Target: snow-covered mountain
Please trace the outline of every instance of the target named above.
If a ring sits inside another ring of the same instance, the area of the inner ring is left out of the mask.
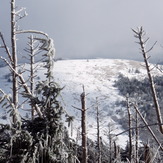
[[[88,60],[60,60],[54,63],[54,80],[61,86],[59,87],[64,87],[59,98],[63,106],[67,112],[71,115],[75,116],[74,127],[74,131],[72,137],[76,138],[80,125],[81,114],[79,110],[74,108],[81,108],[80,96],[83,90],[83,86],[84,86],[86,94],[88,112],[87,110],[87,120],[88,128],[87,126],[88,136],[92,139],[96,140],[96,118],[95,109],[98,101],[98,107],[102,110],[101,123],[101,136],[104,137],[104,140],[107,141],[108,123],[112,128],[112,134],[116,134],[123,131],[121,124],[119,124],[117,120],[123,118],[125,113],[125,108],[116,105],[116,102],[125,99],[119,93],[118,89],[114,86],[114,82],[118,79],[119,74],[122,74],[130,78],[134,77],[138,79],[142,79],[147,76],[146,74],[146,70],[141,62],[133,61],[129,60],[97,59],[92,59]],[[11,93],[11,82],[8,81],[9,71],[7,67],[0,67],[0,83],[2,89],[7,93]],[[117,137],[117,140],[120,145],[124,147],[128,138],[128,136],[124,134]],[[44,75],[45,71],[43,68],[38,71],[39,80],[43,80],[45,79]],[[160,73],[157,69],[153,69],[153,74],[158,74]],[[25,66],[27,67],[30,65],[26,64]]]

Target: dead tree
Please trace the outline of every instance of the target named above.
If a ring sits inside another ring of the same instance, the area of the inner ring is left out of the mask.
[[[133,30],[133,31],[135,34],[134,36],[140,41],[136,42],[140,45],[141,52],[143,56],[145,65],[146,67],[147,72],[149,80],[151,90],[152,94],[152,98],[153,98],[154,105],[156,112],[157,118],[159,125],[160,132],[163,134],[163,129],[162,118],[160,108],[158,101],[157,95],[154,83],[153,78],[151,74],[151,69],[149,63],[149,61],[148,61],[150,57],[149,58],[148,54],[153,48],[156,43],[156,41],[153,46],[148,50],[145,49],[146,43],[148,42],[149,38],[148,38],[145,40],[143,40],[145,35],[145,32],[142,27],[138,28],[137,30]]]
[[[10,65],[11,63],[12,69],[15,71],[12,71],[12,101],[15,106],[15,109],[18,109],[18,88],[18,82],[17,78],[18,78],[17,74],[18,72],[18,66],[17,61],[18,63],[17,50],[17,37],[16,39],[17,24],[18,20],[19,20],[26,16],[26,14],[22,15],[20,14],[23,9],[17,10],[16,9],[16,0],[11,0],[10,3],[10,21],[11,39],[11,54],[9,50],[9,49],[6,44],[2,34],[2,32],[0,36],[4,45],[4,47],[6,50],[9,59]],[[13,124],[16,121],[13,115]]]
[[[100,130],[100,126],[99,113],[98,101],[96,97],[96,116],[97,130],[97,144],[98,152],[97,156],[98,154],[97,162],[100,163],[101,163],[101,143]]]
[[[33,98],[35,98],[32,94],[31,90],[30,89],[27,84],[26,80],[24,79],[23,75],[18,72],[18,66],[17,62],[18,62],[17,50],[16,37],[18,34],[33,33],[46,37],[44,39],[40,38],[43,40],[46,40],[50,46],[53,44],[51,40],[47,34],[41,31],[31,30],[18,30],[17,22],[21,19],[26,16],[26,11],[23,15],[22,12],[25,9],[23,8],[19,9],[21,10],[17,10],[16,4],[16,0],[11,0],[11,52],[10,52],[8,47],[3,36],[1,32],[0,33],[0,37],[2,41],[3,45],[4,46],[0,46],[1,48],[5,48],[6,52],[8,56],[8,59],[1,57],[0,58],[4,60],[7,64],[8,65],[10,70],[12,73],[13,82],[12,85],[12,97],[13,105],[14,103],[16,110],[18,107],[18,84],[19,82],[19,87],[20,87],[24,88],[24,92],[29,96]],[[35,109],[38,114],[38,116],[42,118],[42,114],[39,108],[36,103]],[[50,48],[51,50],[53,48],[49,47],[48,47],[49,49],[44,49],[46,48],[42,49],[46,51],[49,53],[51,53]],[[13,124],[15,120],[14,116],[13,115]],[[50,44],[49,42],[50,40]]]
[[[11,0],[11,43],[12,47],[11,45],[12,49],[12,66],[15,71],[17,71],[17,59],[16,44],[16,33],[15,35],[16,29],[16,13],[15,8],[16,8],[15,4],[15,0]],[[17,76],[14,71],[13,74],[13,102],[15,105],[16,107],[18,103],[18,91],[17,93],[18,89]]]
[[[81,104],[82,110],[81,108],[82,114],[82,119],[81,123],[82,129],[82,163],[87,163],[88,156],[87,155],[87,137],[86,122],[86,109],[87,111],[86,106],[86,100],[85,96],[86,98],[84,87],[83,85],[83,92],[80,97],[81,97]]]
[[[12,83],[13,87],[12,85],[13,98],[13,102],[17,109],[18,105],[18,82],[17,77],[18,77],[16,73],[14,72],[17,72],[18,67],[18,63],[16,62],[18,62],[17,51],[17,40],[16,36],[17,28],[17,22],[21,19],[26,16],[26,13],[22,14],[19,14],[24,10],[23,8],[19,10],[16,10],[17,6],[16,5],[16,0],[11,0],[10,5],[11,3],[11,28],[10,26],[11,30],[11,47],[12,51],[11,53],[11,57],[9,57],[10,61],[12,65],[12,68],[15,70],[12,72],[12,76],[13,80]]]
[[[130,163],[132,159],[132,129],[131,131],[132,125],[131,114],[129,102],[128,97],[126,99],[127,105],[128,119],[129,131],[128,129],[129,133],[129,157],[128,155],[129,158]]]
[[[81,124],[82,132],[81,130],[82,140],[82,163],[87,163],[88,161],[88,155],[87,140],[87,126],[86,122],[87,124],[86,120],[87,122],[86,117],[86,110],[87,112],[86,103],[86,96],[84,86],[83,87],[83,92],[80,96],[81,104],[81,108],[80,108],[73,106],[74,108],[80,111],[81,111]]]
[[[113,162],[117,159],[119,159],[114,157],[118,155],[115,153],[117,149],[115,148],[116,142],[116,138],[117,138],[115,134],[113,133],[115,129],[114,125],[115,126],[113,122],[111,121],[110,121],[107,126],[107,128],[108,129],[104,130],[104,135],[107,136],[108,142],[108,151],[109,149],[108,154],[108,159],[109,157],[108,162],[111,163]]]
[[[139,126],[138,121],[138,114],[136,111],[135,116],[135,159],[136,161],[134,162],[139,163],[139,155],[138,157],[139,153],[139,142],[138,144],[139,138],[139,131],[138,124]]]
[[[16,11],[15,0],[11,0],[11,41],[12,57],[12,68],[13,68],[15,72],[11,72],[13,73],[12,74],[12,80],[13,78],[12,85],[13,101],[13,102],[17,109],[18,103],[18,84],[16,72],[17,72],[17,54],[16,39],[16,33],[15,35],[16,29]],[[13,116],[13,122],[15,122],[15,118]]]

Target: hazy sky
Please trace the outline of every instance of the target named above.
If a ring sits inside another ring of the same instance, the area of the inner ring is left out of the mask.
[[[68,58],[113,58],[136,59],[142,60],[142,56],[139,52],[139,47],[135,42],[136,40],[133,36],[131,29],[142,25],[150,38],[149,46],[153,44],[156,40],[158,42],[151,54],[153,59],[157,61],[163,61],[163,48],[160,46],[163,45],[163,0],[97,0],[17,0],[17,5],[20,7],[25,7],[28,14],[28,16],[20,21],[20,29],[34,29],[43,31],[49,34],[50,37],[54,39],[55,43],[57,57]],[[10,24],[10,5],[9,0],[0,0],[0,30],[7,36],[10,32],[9,26]]]

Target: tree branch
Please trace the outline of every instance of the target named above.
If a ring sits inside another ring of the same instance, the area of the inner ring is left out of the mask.
[[[48,34],[45,33],[41,31],[33,30],[19,30],[15,32],[17,33],[15,34],[21,34],[25,33],[23,34],[28,33],[32,33],[44,35],[45,37],[49,38]]]
[[[2,33],[0,31],[0,36],[2,41],[7,54],[10,60],[10,62],[13,62],[11,55],[11,54],[8,47],[7,46]]]
[[[13,72],[18,76],[22,86],[23,86],[24,89],[26,93],[33,97],[33,96],[28,87],[22,75],[15,71],[10,63],[4,58],[0,56],[0,58],[4,60],[9,67],[12,72]],[[42,117],[43,119],[43,116],[41,112],[39,107],[38,106],[37,104],[35,107],[36,111],[41,119]]]

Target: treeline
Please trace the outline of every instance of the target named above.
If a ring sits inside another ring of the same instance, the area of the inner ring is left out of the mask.
[[[140,109],[145,112],[148,116],[146,117],[149,117],[149,114],[155,111],[151,108],[153,108],[153,102],[150,86],[149,80],[146,76],[146,78],[139,79],[133,78],[129,78],[123,75],[124,74],[119,74],[118,79],[117,81],[116,79],[114,86],[118,88],[120,95],[124,96],[128,96],[127,95],[131,98],[136,99]],[[163,95],[163,76],[155,76],[154,79],[155,86],[158,98],[160,105],[162,105],[163,103],[162,99]],[[126,106],[126,102],[125,100],[123,101],[117,101],[116,105],[121,105],[125,107]]]

